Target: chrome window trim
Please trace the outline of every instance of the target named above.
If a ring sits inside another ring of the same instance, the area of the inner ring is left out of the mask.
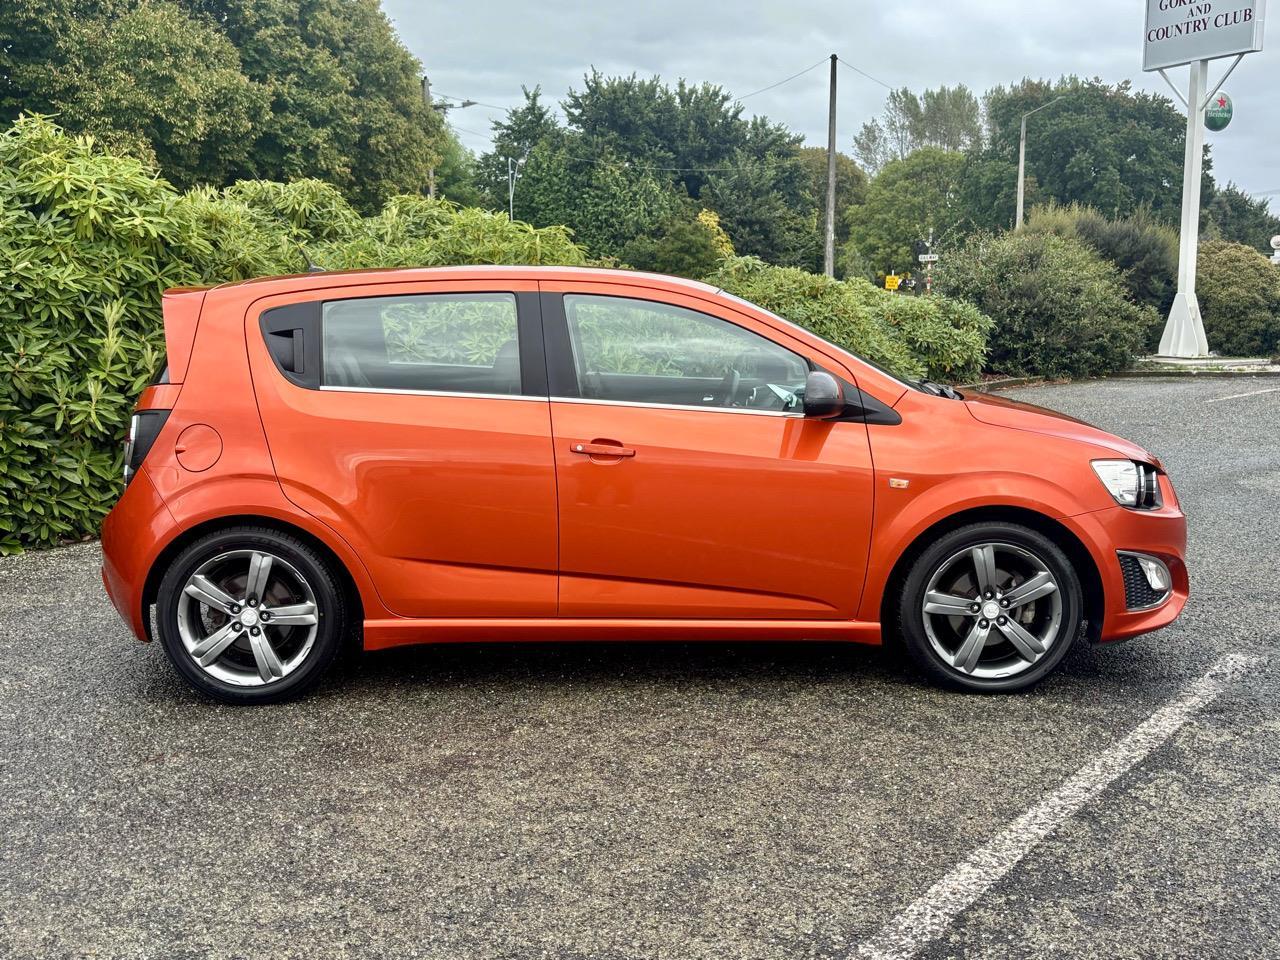
[[[797,419],[804,419],[804,413],[800,412],[760,410],[740,408],[631,401],[620,401],[586,398],[553,396],[549,398],[552,402],[641,408],[646,409],[671,410],[775,417]]]
[[[325,392],[338,392],[372,394],[472,398],[473,399],[488,399],[545,402],[550,398],[546,396],[536,396],[520,394],[499,394],[453,391],[413,390],[414,389],[360,387],[321,384],[318,389]]]

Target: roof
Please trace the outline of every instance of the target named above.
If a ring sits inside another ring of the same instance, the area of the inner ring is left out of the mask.
[[[363,277],[375,282],[445,279],[500,279],[610,281],[649,282],[659,286],[682,288],[715,295],[719,289],[703,282],[668,275],[613,268],[565,266],[501,265],[480,264],[457,266],[390,268],[318,272],[256,278],[216,285],[213,289],[221,290],[264,284],[276,285],[281,292],[356,283]]]

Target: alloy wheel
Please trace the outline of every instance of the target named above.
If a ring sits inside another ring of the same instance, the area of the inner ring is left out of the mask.
[[[275,683],[290,675],[303,664],[315,644],[320,615],[314,590],[297,568],[282,558],[265,550],[226,551],[204,562],[189,576],[177,604],[177,623],[181,641],[193,663],[212,678],[240,686],[262,686]]]
[[[1028,549],[1003,542],[985,542],[958,551],[937,567],[927,585],[922,606],[924,631],[936,655],[961,674],[985,680],[1015,676],[1036,665],[1061,638],[1062,626],[1062,594],[1056,579],[1047,564]]]

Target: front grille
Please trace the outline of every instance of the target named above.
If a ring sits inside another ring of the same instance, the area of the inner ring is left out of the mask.
[[[1161,602],[1167,594],[1155,590],[1151,587],[1136,557],[1126,554],[1120,554],[1119,558],[1124,580],[1126,599],[1126,607],[1130,609],[1139,609],[1153,606]]]

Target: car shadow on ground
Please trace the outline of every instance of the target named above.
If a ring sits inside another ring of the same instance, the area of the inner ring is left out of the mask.
[[[410,685],[455,690],[475,686],[603,685],[632,684],[677,688],[774,683],[783,686],[841,684],[867,685],[908,690],[936,689],[899,649],[828,641],[686,642],[581,642],[482,643],[419,645],[350,655],[334,671],[323,686],[326,692]],[[1123,686],[1145,670],[1155,654],[1136,645],[1098,647],[1076,643],[1056,672],[1035,688],[1042,691],[1079,685]]]

